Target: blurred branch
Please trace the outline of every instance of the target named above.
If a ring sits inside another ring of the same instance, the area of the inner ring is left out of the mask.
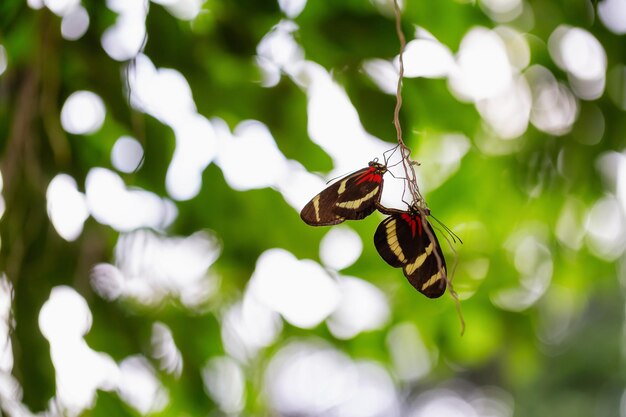
[[[59,49],[59,33],[56,27],[57,22],[49,17],[49,13],[45,13],[42,19],[42,31],[38,66],[41,70],[41,97],[40,106],[43,125],[45,131],[57,165],[64,166],[70,162],[71,156],[71,151],[68,142],[68,138],[60,124],[60,112],[57,105],[59,97],[60,72]]]
[[[18,222],[13,221],[12,216],[15,201],[20,198],[24,186],[23,181],[30,171],[34,172],[38,170],[37,166],[29,168],[31,160],[29,145],[32,141],[33,134],[32,130],[35,118],[37,105],[37,91],[39,83],[39,77],[37,71],[31,68],[25,71],[20,78],[18,92],[16,98],[15,111],[11,125],[7,145],[2,163],[2,171],[7,211],[3,223],[3,241],[10,244],[1,246],[5,255],[2,263],[10,279],[16,279],[19,274],[19,270],[24,250],[24,241],[20,238],[21,234],[18,230],[12,231],[17,228],[21,229],[24,224],[23,218]],[[21,213],[17,212],[16,215],[21,217]],[[13,235],[19,238],[13,240]]]
[[[43,13],[40,17],[42,29],[38,51],[33,51],[29,67],[22,69],[16,69],[16,93],[14,98],[15,104],[6,147],[2,163],[2,172],[5,185],[4,193],[7,210],[3,224],[2,237],[6,244],[2,246],[3,264],[11,280],[18,279],[25,249],[32,241],[40,238],[41,221],[46,219],[45,209],[35,216],[33,212],[41,210],[39,202],[44,201],[48,179],[42,170],[49,163],[40,160],[43,156],[36,131],[39,109],[46,106],[42,102],[46,100],[55,101],[57,88],[50,90],[44,82],[43,70],[49,70],[48,66],[42,65],[46,58],[40,51],[47,50],[47,54],[54,54],[50,44],[51,21],[49,13]],[[58,112],[55,107],[44,111],[44,119],[55,117],[58,125]]]

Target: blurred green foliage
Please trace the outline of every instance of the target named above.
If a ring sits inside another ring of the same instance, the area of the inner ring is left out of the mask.
[[[432,302],[414,291],[399,272],[379,259],[370,240],[380,219],[374,216],[350,225],[364,241],[363,255],[346,273],[369,280],[389,297],[392,320],[382,329],[345,341],[335,339],[324,324],[308,331],[286,324],[278,340],[246,368],[248,395],[243,415],[272,415],[261,392],[263,371],[273,354],[291,338],[321,337],[356,359],[372,359],[391,369],[391,359],[385,345],[388,329],[403,321],[416,324],[427,348],[439,353],[433,371],[417,383],[401,387],[412,396],[450,379],[463,379],[480,386],[499,386],[512,395],[515,416],[613,416],[626,413],[620,400],[626,387],[623,334],[624,308],[617,261],[600,258],[583,242],[578,250],[566,246],[554,235],[564,203],[572,196],[587,209],[611,189],[596,168],[600,154],[624,150],[626,117],[606,91],[598,100],[580,102],[577,122],[569,133],[556,137],[530,126],[511,152],[500,155],[485,154],[476,143],[484,122],[473,105],[456,100],[443,79],[405,79],[401,119],[408,143],[423,166],[431,162],[423,156],[428,140],[446,132],[463,133],[473,143],[457,172],[426,197],[433,212],[465,240],[458,247],[456,287],[472,296],[461,303],[468,330],[460,337],[456,308],[448,295]],[[94,324],[86,339],[92,349],[110,354],[117,361],[134,354],[150,355],[150,328],[156,320],[169,326],[185,363],[180,379],[158,373],[171,398],[161,415],[219,415],[216,406],[203,389],[200,370],[209,359],[225,353],[220,333],[223,310],[240,297],[261,253],[273,247],[285,248],[299,258],[319,259],[319,242],[328,229],[307,227],[275,189],[238,192],[230,188],[215,164],[204,170],[202,191],[193,200],[176,203],[180,214],[166,234],[187,236],[199,230],[214,230],[224,247],[213,269],[221,278],[219,292],[202,313],[190,312],[174,300],[152,309],[127,301],[106,301],[95,294],[89,282],[90,270],[96,263],[112,261],[118,232],[89,218],[80,237],[72,243],[60,238],[50,223],[46,212],[45,189],[54,176],[64,171],[76,179],[80,189],[92,166],[111,167],[110,154],[116,139],[124,133],[139,138],[145,150],[144,166],[135,173],[122,174],[125,182],[166,197],[164,177],[175,148],[174,132],[156,119],[129,108],[122,64],[104,54],[99,39],[116,17],[102,2],[83,2],[91,20],[86,34],[76,42],[61,39],[59,18],[46,9],[32,10],[21,0],[5,0],[0,3],[0,44],[7,50],[8,68],[0,77],[0,143],[6,210],[0,222],[0,268],[14,285],[12,340],[15,360],[12,372],[24,389],[23,402],[34,412],[44,410],[55,391],[55,377],[48,344],[38,328],[38,313],[54,286],[70,285],[89,302]],[[258,43],[284,16],[275,1],[208,1],[195,21],[188,22],[175,18],[161,6],[151,3],[146,23],[148,36],[145,51],[157,67],[175,68],[188,80],[200,115],[223,118],[231,128],[247,118],[267,124],[283,154],[314,172],[329,172],[333,161],[307,137],[307,96],[286,76],[273,88],[260,87],[261,74],[254,60]],[[310,1],[295,21],[299,28],[295,35],[309,59],[323,65],[345,89],[368,131],[392,144],[395,134],[391,121],[395,98],[381,92],[361,69],[364,59],[395,57],[399,48],[392,18],[381,14],[371,1]],[[548,36],[561,24],[583,27],[603,44],[610,69],[626,62],[625,38],[609,32],[598,19],[591,1],[537,0],[524,3],[535,18],[524,15],[508,24],[525,34],[531,48],[531,63],[546,66],[565,84],[568,76],[553,62],[547,49]],[[519,285],[520,273],[506,243],[512,235],[526,229],[539,230],[553,263],[550,286],[541,298],[523,311],[506,311],[493,303],[497,293]],[[403,29],[410,40],[418,24],[455,52],[472,26],[497,27],[476,3],[448,0],[428,1],[408,0],[403,16]],[[93,91],[105,101],[107,116],[101,131],[87,136],[66,134],[60,125],[60,109],[71,92],[83,89]],[[99,392],[96,404],[85,416],[138,415],[114,393]],[[603,115],[606,127],[600,143],[584,144],[591,125],[585,121],[593,112]],[[489,260],[485,278],[472,279],[466,266],[479,259]],[[551,339],[555,321],[561,334]],[[450,265],[455,258],[446,246]]]

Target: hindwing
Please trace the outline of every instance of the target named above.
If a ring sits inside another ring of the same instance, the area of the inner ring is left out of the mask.
[[[340,179],[322,191],[304,206],[300,214],[303,221],[311,226],[321,226],[338,224],[346,220],[359,220],[371,214],[380,200],[383,183],[383,175],[386,171],[386,167],[376,162],[370,162],[369,166]]]
[[[412,285],[420,292],[430,298],[440,297],[445,291],[447,283],[446,266],[444,257],[435,234],[430,224],[422,219],[419,210],[409,210],[411,211],[393,213],[378,226],[374,236],[374,241],[376,249],[385,262],[394,267],[403,269],[404,274]],[[431,241],[428,231],[433,236]]]

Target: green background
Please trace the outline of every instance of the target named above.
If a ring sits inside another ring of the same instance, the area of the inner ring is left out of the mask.
[[[277,339],[243,367],[246,395],[241,415],[281,415],[267,400],[263,375],[274,354],[293,340],[322,340],[355,360],[373,360],[391,373],[402,408],[399,415],[409,415],[411,401],[434,388],[464,386],[455,391],[469,402],[466,391],[498,387],[509,395],[514,416],[626,416],[622,398],[626,387],[623,287],[623,255],[601,256],[589,243],[587,215],[598,200],[624,192],[625,182],[613,184],[601,175],[599,157],[609,151],[624,152],[625,113],[611,96],[623,97],[623,85],[609,83],[603,96],[593,101],[578,100],[579,112],[572,131],[557,137],[530,126],[504,155],[485,154],[476,143],[485,125],[473,104],[460,102],[449,92],[445,79],[405,79],[401,117],[407,145],[415,150],[414,158],[426,167],[428,140],[446,132],[463,133],[471,144],[457,171],[437,189],[425,195],[432,212],[464,240],[456,247],[458,264],[454,283],[461,294],[467,330],[461,338],[455,305],[449,295],[431,301],[414,291],[399,271],[388,267],[377,255],[370,241],[380,216],[349,224],[363,239],[363,255],[343,273],[366,279],[387,295],[391,311],[389,323],[348,340],[337,340],[324,324],[307,330],[285,323]],[[101,36],[117,17],[103,2],[83,2],[90,16],[89,30],[77,41],[65,41],[60,34],[60,18],[45,8],[33,11],[23,1],[5,0],[0,3],[0,43],[6,49],[8,68],[0,77],[0,143],[5,211],[0,221],[0,268],[13,286],[10,340],[15,358],[11,373],[23,388],[23,403],[33,412],[45,411],[55,393],[55,374],[48,343],[37,326],[40,309],[55,286],[70,285],[87,300],[94,322],[85,339],[92,349],[107,353],[117,362],[137,353],[149,359],[170,396],[168,404],[156,414],[178,416],[223,415],[203,386],[200,369],[213,357],[227,355],[220,336],[224,309],[241,298],[259,256],[270,248],[284,248],[300,259],[319,260],[319,242],[329,229],[308,227],[274,188],[238,192],[230,188],[215,163],[205,168],[202,191],[190,201],[175,201],[179,215],[163,235],[186,236],[200,230],[212,230],[222,243],[222,253],[209,270],[220,277],[220,286],[200,311],[190,311],[173,296],[152,307],[127,299],[106,301],[91,288],[89,271],[98,263],[114,261],[114,248],[120,233],[90,217],[77,241],[67,242],[58,235],[46,214],[46,187],[61,172],[72,175],[83,192],[86,175],[94,165],[111,169],[110,152],[121,134],[136,136],[145,149],[144,165],[135,173],[121,174],[125,183],[166,197],[165,175],[176,145],[172,128],[128,106],[123,74],[126,64],[110,59],[99,44]],[[256,119],[267,125],[283,155],[302,163],[310,172],[328,173],[333,167],[331,158],[307,137],[307,95],[287,76],[270,89],[260,86],[261,75],[254,59],[258,43],[284,16],[276,1],[207,0],[200,15],[190,23],[176,18],[160,5],[151,3],[146,20],[148,39],[144,50],[156,67],[176,68],[188,80],[199,114],[224,119],[231,129],[245,119]],[[298,17],[295,35],[308,60],[321,64],[345,90],[368,132],[393,144],[395,132],[391,121],[396,98],[381,92],[362,70],[363,60],[394,57],[399,49],[393,20],[366,0],[310,1]],[[567,86],[567,74],[554,63],[546,47],[549,36],[561,23],[583,28],[598,39],[607,53],[608,68],[624,68],[626,53],[625,36],[611,33],[598,18],[595,5],[588,1],[538,0],[523,3],[535,15],[531,27],[520,18],[506,24],[525,34],[531,49],[531,64],[542,64]],[[471,27],[498,27],[478,4],[447,0],[426,1],[408,0],[402,19],[404,33],[412,40],[416,24],[426,29],[454,53]],[[522,286],[514,250],[519,235],[536,237],[552,267],[548,288],[535,302],[518,312],[501,308],[495,300],[505,291]],[[415,325],[434,360],[431,372],[414,382],[396,379],[386,341],[391,328],[406,321]],[[67,134],[60,125],[60,109],[71,92],[86,89],[102,97],[108,114],[100,131],[84,136]],[[161,370],[151,352],[150,333],[154,322],[167,324],[185,363],[179,378]],[[99,391],[93,407],[82,412],[86,416],[135,415],[139,413],[114,392]],[[577,248],[556,237],[557,224],[566,203],[578,203],[577,233],[583,238]],[[600,143],[585,145],[587,114],[600,111],[606,123]],[[489,264],[486,275],[475,280],[468,272],[481,259]],[[440,237],[450,265],[455,257]]]

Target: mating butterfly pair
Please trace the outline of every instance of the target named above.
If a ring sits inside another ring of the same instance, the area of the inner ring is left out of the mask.
[[[383,184],[383,176],[387,171],[386,165],[373,161],[368,166],[342,178],[315,196],[302,210],[300,215],[304,222],[313,226],[335,225],[347,220],[359,220],[369,215],[376,209],[389,216],[378,226],[374,236],[375,247],[385,262],[396,268],[401,268],[411,284],[420,292],[430,298],[440,297],[445,291],[447,284],[447,277],[445,260],[433,229],[425,217],[429,214],[428,210],[413,205],[406,211],[385,208],[380,203]]]

